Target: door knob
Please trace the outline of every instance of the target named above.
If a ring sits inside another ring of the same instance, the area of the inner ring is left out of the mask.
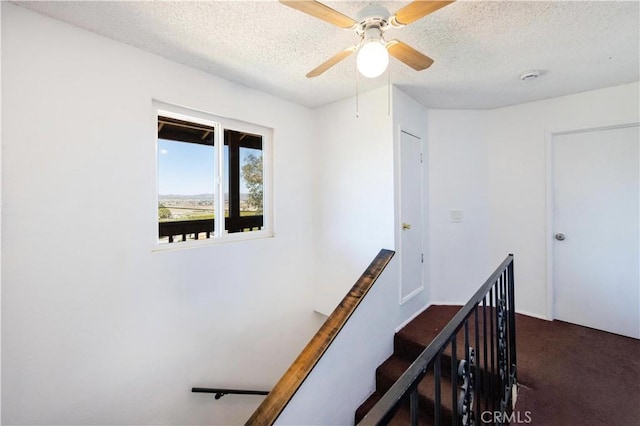
[[[409,230],[411,227],[411,225],[406,223],[402,223],[402,229],[405,230]]]
[[[555,236],[556,240],[561,241],[565,240],[566,237],[565,236],[563,233],[559,233],[555,234]]]

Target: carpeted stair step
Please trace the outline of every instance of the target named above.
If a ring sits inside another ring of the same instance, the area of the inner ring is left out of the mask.
[[[362,419],[382,396],[409,366],[412,363],[401,357],[392,356],[376,369],[376,390],[356,411],[355,419],[356,423]],[[433,373],[429,371],[418,387],[418,403],[420,419],[420,424],[428,425],[433,423],[435,393]],[[452,394],[450,381],[444,378],[441,381],[441,416],[442,424],[451,424],[451,419],[452,413],[451,409],[452,403],[451,396]],[[410,417],[409,404],[408,399],[401,403],[401,407],[393,418],[399,424],[406,424]],[[390,424],[394,424],[393,420]]]
[[[394,336],[394,353],[412,359],[416,359],[420,354],[436,337],[459,310],[461,306],[431,306],[417,317]],[[475,318],[473,314],[469,318],[468,325],[470,346],[475,347]],[[462,355],[464,345],[464,327],[457,332],[457,354],[458,360]],[[484,335],[482,314],[479,310],[479,341],[481,350]],[[487,314],[487,327],[490,328],[491,325],[488,313]],[[451,352],[450,348],[446,348],[445,354],[450,356]],[[490,330],[487,328],[487,338],[491,336]]]
[[[395,426],[405,426],[411,423],[411,418],[409,405],[408,401],[403,401],[401,405],[389,422],[388,425]],[[356,411],[355,420],[355,424],[357,424],[379,400],[382,396],[382,394],[375,391]],[[432,420],[428,418],[425,414],[419,412],[418,425],[431,426],[434,424]]]
[[[403,357],[411,361],[415,360],[442,330],[459,310],[461,306],[440,306],[434,305],[423,312],[394,336],[394,355]],[[476,348],[476,361],[480,367],[484,367],[484,335],[482,313],[479,311],[479,334],[477,343],[475,339],[475,319],[473,314],[469,319],[468,325],[470,346]],[[445,348],[441,361],[441,371],[443,376],[451,378],[451,344]],[[457,333],[456,342],[456,360],[459,361],[464,355],[464,328]],[[488,372],[491,372],[491,359],[490,344],[488,340],[487,359]],[[497,354],[494,354],[493,380],[497,380]],[[490,329],[489,311],[487,309],[487,325]],[[487,336],[489,340],[492,334],[487,329]],[[481,374],[478,380],[482,380],[485,375]],[[491,378],[490,373],[486,379]]]
[[[393,355],[377,368],[376,373],[376,392],[383,394],[388,390],[409,367],[413,361]],[[432,369],[425,376],[418,386],[418,391],[419,411],[428,418],[432,418],[434,413],[435,389],[435,382]],[[450,423],[452,414],[451,408],[452,404],[451,394],[452,395],[451,383],[448,378],[442,377],[440,382],[441,388],[441,408],[442,418],[445,422],[445,424]]]
[[[442,330],[461,308],[460,306],[431,306],[420,314],[415,318],[394,336],[394,354],[405,356],[408,359],[416,359],[420,354]]]
[[[394,336],[394,354],[376,369],[376,391],[356,410],[356,423],[363,417],[450,321],[459,310],[461,306],[431,306],[417,317]],[[451,345],[444,350],[441,360],[441,413],[443,424],[450,424],[452,415],[451,364]],[[433,424],[435,389],[435,381],[432,368],[418,386],[420,424]],[[496,375],[481,371],[476,378],[476,386],[487,390],[487,394],[496,388],[497,380]],[[459,360],[463,355],[464,349],[464,332],[462,329],[457,336],[456,358]],[[476,346],[474,331],[476,326],[472,315],[469,324],[471,346]],[[408,415],[408,401],[406,401],[393,419],[400,419]],[[480,351],[476,351],[476,359],[483,365],[483,343],[480,338]]]

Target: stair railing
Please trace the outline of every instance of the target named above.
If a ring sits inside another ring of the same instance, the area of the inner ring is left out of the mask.
[[[229,394],[244,395],[268,395],[270,391],[251,390],[239,389],[217,388],[211,388],[193,387],[192,390],[193,393],[207,393],[214,394],[214,399],[218,400],[224,396]]]
[[[418,387],[428,372],[433,372],[433,390],[434,400],[432,410],[434,425],[439,426],[443,421],[443,398],[450,398],[452,410],[450,424],[459,425],[492,424],[508,423],[512,410],[511,405],[517,377],[514,289],[514,256],[510,254],[468,302],[453,318],[358,424],[363,425],[387,424],[402,404],[409,404],[412,425],[418,425],[419,407]],[[451,395],[443,395],[442,386],[443,365],[450,360]],[[462,347],[462,354],[458,360],[458,345]],[[450,358],[443,356],[450,349]]]
[[[352,315],[378,278],[395,253],[394,251],[382,249],[376,256],[364,272],[316,333],[249,419],[245,425],[269,425],[273,424],[292,398]]]

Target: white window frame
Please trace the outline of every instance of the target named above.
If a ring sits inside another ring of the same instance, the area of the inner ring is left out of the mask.
[[[169,104],[154,100],[154,137],[155,141],[154,160],[155,176],[154,207],[151,211],[154,225],[153,240],[153,251],[161,251],[212,245],[229,242],[269,238],[274,236],[273,227],[273,196],[272,173],[272,147],[273,129],[267,127],[196,110]],[[216,214],[216,223],[211,238],[195,240],[181,241],[170,243],[159,243],[158,238],[158,223],[159,183],[157,123],[160,116],[206,125],[214,128],[214,149],[217,157],[213,177],[216,196],[214,203],[214,210]],[[223,213],[219,219],[217,214],[224,211],[224,155],[223,135],[225,130],[230,130],[258,135],[262,136],[263,186],[263,224],[262,229],[254,231],[230,233],[225,233],[225,219]]]

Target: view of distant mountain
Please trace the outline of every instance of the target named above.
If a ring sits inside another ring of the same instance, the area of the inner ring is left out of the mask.
[[[177,194],[159,194],[158,198],[159,201],[168,200],[212,200],[215,196],[215,194],[195,194],[191,195]],[[244,201],[248,199],[249,194],[243,193],[240,195],[240,199]],[[225,199],[228,199],[228,193],[225,193]]]
[[[159,200],[180,200],[178,199],[187,200],[193,200],[210,199],[214,199],[214,194],[195,194],[191,195],[177,194],[159,194]]]

